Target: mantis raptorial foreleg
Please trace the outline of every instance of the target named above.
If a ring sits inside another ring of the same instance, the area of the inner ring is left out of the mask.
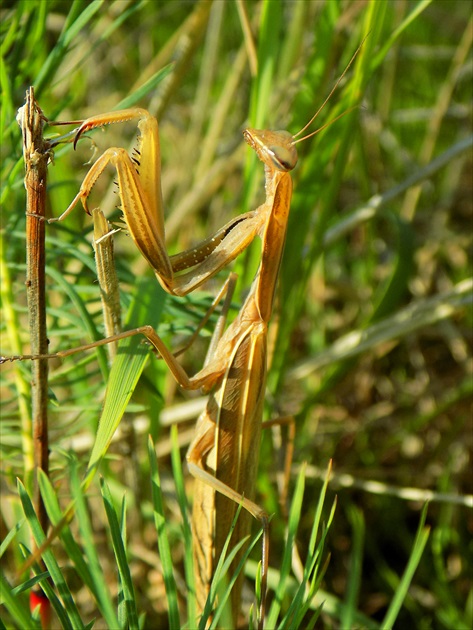
[[[97,127],[137,119],[140,133],[136,150],[132,157],[122,148],[108,148],[93,164],[83,181],[78,194],[62,215],[52,221],[64,219],[80,200],[85,210],[89,213],[87,199],[94,185],[109,164],[116,169],[118,189],[123,212],[129,233],[140,252],[153,268],[160,283],[167,292],[177,295],[184,295],[194,290],[228,264],[244,249],[249,245],[264,224],[265,218],[259,211],[248,212],[233,219],[211,236],[189,250],[170,256],[167,252],[165,242],[164,217],[160,171],[161,167],[158,125],[157,120],[144,109],[133,108],[92,117],[82,122],[75,135],[74,146],[83,133]]]

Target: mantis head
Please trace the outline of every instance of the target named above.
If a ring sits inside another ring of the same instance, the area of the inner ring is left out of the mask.
[[[340,118],[353,110],[356,106],[350,108],[335,118],[304,137],[298,138],[312,123],[327,103],[352,64],[368,35],[366,35],[348,63],[343,72],[336,82],[329,94],[310,120],[300,131],[293,135],[286,131],[273,131],[252,129],[252,128],[245,129],[243,133],[245,141],[255,150],[259,158],[268,168],[282,172],[288,172],[294,169],[297,163],[298,159],[297,151],[294,145],[315,135]]]
[[[270,168],[285,172],[291,171],[297,165],[298,156],[297,151],[294,146],[293,137],[288,131],[278,131],[258,130],[249,128],[244,130],[243,134],[245,140],[256,152],[260,160]]]

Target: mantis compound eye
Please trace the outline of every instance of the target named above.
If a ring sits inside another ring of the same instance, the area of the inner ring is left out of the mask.
[[[290,171],[296,166],[298,158],[295,148],[291,146],[288,147],[284,146],[268,146],[268,152],[275,168],[282,171]]]
[[[259,159],[265,163],[269,167],[278,171],[287,172],[293,169],[297,163],[298,158],[292,135],[286,131],[274,131],[250,129],[246,129],[244,132],[245,141],[257,152]]]

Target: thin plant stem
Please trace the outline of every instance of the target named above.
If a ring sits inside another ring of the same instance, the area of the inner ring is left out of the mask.
[[[48,142],[43,139],[43,128],[46,120],[35,100],[33,86],[26,92],[26,103],[19,111],[17,119],[22,129],[23,137],[23,152],[25,165],[26,211],[26,278],[29,330],[31,353],[45,355],[48,351],[48,345],[46,325],[45,254],[45,220],[47,166],[50,159],[50,147]],[[34,468],[43,470],[47,476],[49,467],[48,420],[48,359],[41,359],[31,363],[31,387],[34,452]],[[47,515],[35,480],[35,502],[39,521],[45,532],[47,528]]]

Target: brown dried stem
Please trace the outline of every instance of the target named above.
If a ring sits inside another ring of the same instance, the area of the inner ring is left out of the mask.
[[[17,119],[22,129],[23,139],[23,152],[25,165],[26,211],[26,282],[31,353],[45,355],[48,351],[46,320],[45,267],[45,220],[47,166],[51,156],[49,143],[43,139],[43,127],[46,120],[34,97],[34,90],[31,86],[26,93],[26,104],[19,110]],[[31,390],[35,472],[40,467],[47,475],[49,466],[48,423],[47,411],[48,401],[48,363],[47,358],[31,362]],[[35,502],[38,518],[45,532],[48,524],[46,512],[38,488],[35,474]]]

